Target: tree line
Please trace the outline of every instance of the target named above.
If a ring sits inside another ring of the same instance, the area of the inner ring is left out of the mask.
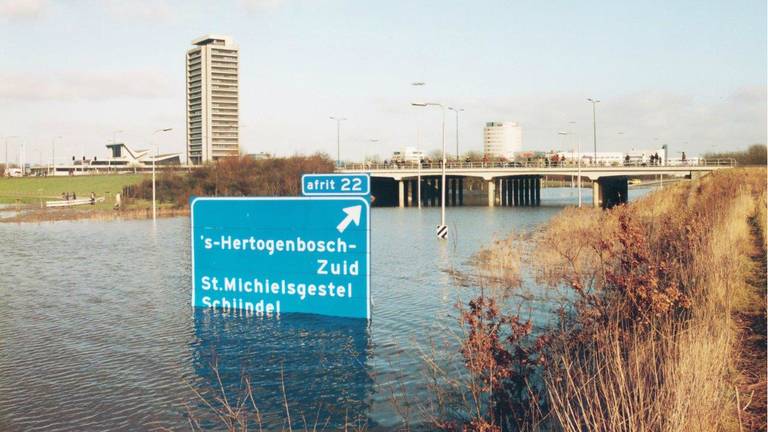
[[[188,205],[190,196],[298,196],[301,191],[301,175],[308,173],[326,173],[334,171],[334,163],[326,154],[319,153],[308,156],[300,155],[282,158],[273,158],[258,160],[248,156],[236,158],[228,158],[196,168],[188,172],[166,171],[158,176],[156,182],[156,193],[158,202],[171,203],[176,207],[184,207]],[[123,197],[130,199],[152,200],[152,179],[145,179],[139,184],[124,188]]]
[[[765,166],[768,162],[768,149],[765,144],[753,144],[748,149],[739,151],[712,153],[708,153],[703,157],[706,159],[724,159],[728,158],[735,159],[738,165],[760,165]]]

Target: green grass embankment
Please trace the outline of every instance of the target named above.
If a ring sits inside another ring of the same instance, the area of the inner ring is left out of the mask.
[[[93,207],[100,208],[111,208],[114,203],[114,194],[122,191],[125,186],[139,183],[148,175],[138,174],[114,174],[110,175],[98,175],[76,176],[44,177],[0,178],[0,203],[38,204],[42,201],[57,200],[62,200],[62,193],[75,193],[78,198],[88,198],[93,191],[97,197],[106,196],[105,202]]]

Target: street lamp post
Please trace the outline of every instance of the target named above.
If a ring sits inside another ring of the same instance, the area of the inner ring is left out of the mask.
[[[561,131],[557,134],[564,135],[571,135],[576,140],[577,148],[577,152],[576,152],[578,156],[577,161],[577,178],[578,200],[578,207],[581,208],[582,206],[582,190],[581,167],[581,151],[580,140],[578,135],[574,135],[571,131]]]
[[[421,102],[419,103],[412,103],[413,106],[427,107],[428,106],[440,106],[442,113],[442,164],[441,199],[441,226],[446,226],[445,217],[446,193],[446,157],[445,134],[445,106],[439,103],[427,102]]]
[[[6,136],[5,139],[5,171],[10,173],[9,169],[10,169],[8,150],[8,140],[12,138],[18,138],[18,136]]]
[[[51,144],[52,149],[51,168],[51,174],[55,176],[55,144],[57,139],[63,140],[63,136],[57,136],[52,139]]]
[[[343,121],[347,120],[347,118],[341,117],[337,117],[331,116],[330,119],[336,121],[337,125],[337,167],[341,165],[340,162],[340,125],[341,121]]]
[[[367,167],[368,165],[368,147],[366,144],[366,149],[364,157],[364,163]],[[372,138],[368,140],[368,142],[375,146],[380,140],[376,138]]]
[[[459,150],[459,112],[464,111],[462,108],[448,107],[448,110],[451,110],[455,112],[456,118],[456,152],[456,157],[457,163],[460,159]]]
[[[155,170],[156,162],[156,158],[158,154],[158,146],[154,146],[155,154],[152,160],[152,207],[153,223],[156,223],[156,168]],[[173,128],[162,128],[164,129],[159,129],[153,132],[152,136],[160,132],[164,132],[171,131]]]
[[[421,172],[423,160],[423,155],[420,155],[417,173],[417,185],[418,205],[418,209],[421,209],[422,205],[422,197],[421,193],[422,187],[422,181]],[[417,119],[417,126],[416,130],[417,134],[416,139],[416,148],[419,153],[423,152],[422,151],[421,144],[421,119],[419,116]],[[426,86],[426,82],[422,81],[411,82],[411,87],[420,88]]]
[[[596,165],[597,159],[597,149],[596,126],[596,104],[600,102],[600,99],[587,98],[588,102],[592,103],[593,109],[593,137],[594,153],[594,157],[593,161]]]

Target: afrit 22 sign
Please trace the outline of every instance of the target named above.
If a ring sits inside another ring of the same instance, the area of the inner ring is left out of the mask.
[[[370,195],[370,176],[367,174],[306,174],[302,176],[302,196],[366,196]]]
[[[257,314],[306,313],[370,319],[370,205],[364,197],[199,198],[191,200],[193,284],[191,305],[227,311],[236,310]]]

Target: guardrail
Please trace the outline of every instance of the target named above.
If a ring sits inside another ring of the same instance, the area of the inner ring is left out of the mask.
[[[607,164],[603,163],[592,164],[586,163],[581,164],[581,168],[605,168],[638,167],[656,168],[665,166],[670,167],[732,167],[736,165],[735,159],[700,159],[688,160],[676,159],[668,160],[666,164],[655,164],[636,162]],[[576,168],[578,164],[570,161],[564,162],[550,162],[539,160],[535,161],[509,162],[469,162],[447,161],[446,169],[483,169],[506,168]],[[419,163],[389,162],[391,163],[346,163],[338,166],[337,169],[344,170],[387,170],[418,169]],[[442,162],[423,162],[420,169],[441,169]]]

